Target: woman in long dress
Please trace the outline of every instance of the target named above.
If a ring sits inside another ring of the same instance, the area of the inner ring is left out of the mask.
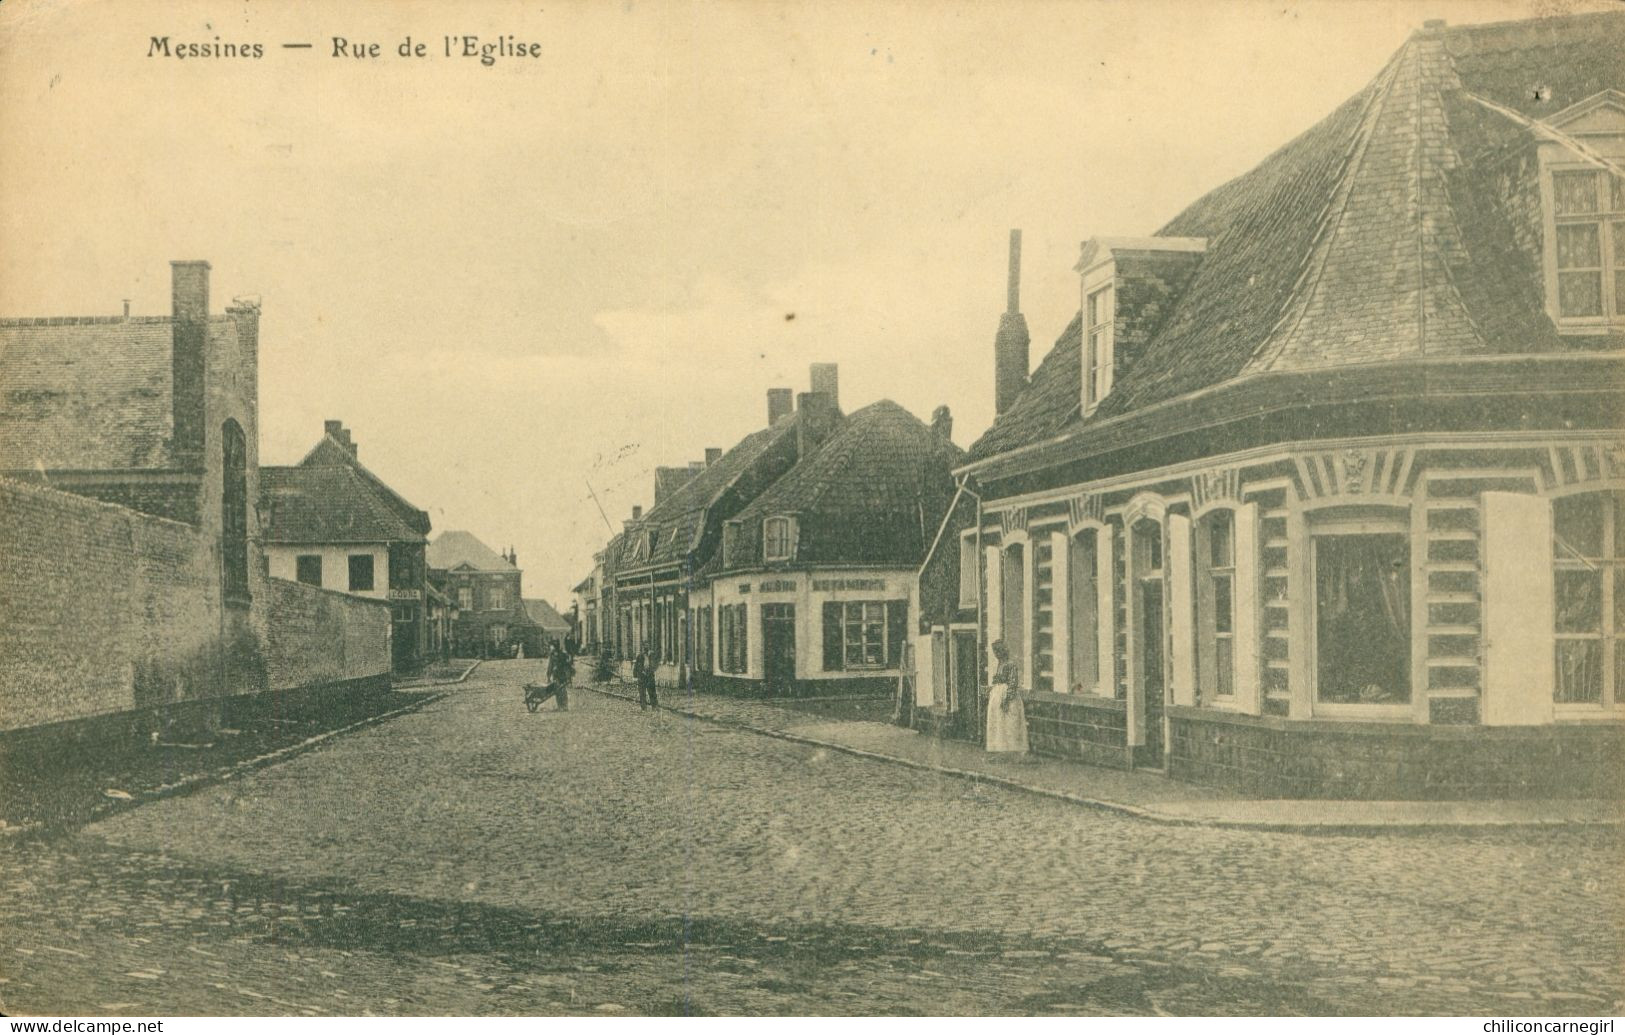
[[[1002,640],[994,642],[991,648],[997,662],[987,708],[986,729],[986,748],[988,752],[1025,754],[1029,749],[1023,702],[1019,695],[1019,666],[1008,657],[1008,650]]]

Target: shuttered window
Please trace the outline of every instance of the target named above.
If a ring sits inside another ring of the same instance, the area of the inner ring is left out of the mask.
[[[842,671],[901,667],[903,650],[908,638],[908,606],[906,601],[863,601],[859,602],[826,602],[822,609],[822,639],[823,667],[825,671]]]

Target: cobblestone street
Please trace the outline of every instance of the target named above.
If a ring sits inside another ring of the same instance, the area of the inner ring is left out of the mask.
[[[525,713],[518,688],[539,662],[487,662],[440,701],[220,785],[130,809],[70,834],[0,846],[0,1009],[7,1013],[1188,1013],[1563,1014],[1617,1012],[1621,995],[1620,832],[1611,828],[1345,837],[1164,826],[706,724],[577,689],[568,712]]]

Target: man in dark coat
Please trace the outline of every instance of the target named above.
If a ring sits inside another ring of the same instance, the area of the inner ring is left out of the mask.
[[[655,681],[655,662],[645,646],[639,653],[634,661],[633,673],[638,687],[640,710],[658,706]]]

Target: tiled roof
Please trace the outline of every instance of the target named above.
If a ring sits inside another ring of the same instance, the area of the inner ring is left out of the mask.
[[[173,427],[172,384],[172,320],[168,317],[84,317],[0,320],[0,469],[84,470],[158,468],[170,466]],[[236,323],[230,316],[214,316],[209,322],[211,344],[217,351],[235,339]]]
[[[1158,236],[1206,238],[1207,250],[1192,280],[1091,419],[1106,419],[1236,378],[1266,372],[1316,370],[1384,361],[1621,346],[1620,338],[1560,339],[1544,311],[1536,256],[1520,245],[1504,182],[1509,158],[1532,153],[1533,133],[1474,99],[1493,101],[1533,119],[1546,118],[1605,89],[1625,87],[1625,13],[1609,13],[1418,32],[1365,89],[1247,173],[1207,194],[1158,232]],[[1032,377],[1027,389],[970,451],[977,460],[1055,436],[1079,424],[1079,331],[1074,321]]]
[[[707,511],[778,443],[794,437],[799,415],[779,420],[773,425],[748,435],[715,462],[709,465],[650,510],[627,532],[623,532],[611,541],[611,549],[605,549],[605,571],[626,571],[651,565],[675,563],[687,557],[689,551],[700,543],[704,535]],[[652,534],[654,545],[651,551],[648,544]]]
[[[518,570],[502,556],[491,549],[469,532],[458,530],[444,531],[428,544],[426,552],[428,567],[445,570],[465,564],[478,571],[498,571],[513,572]]]
[[[260,497],[269,507],[268,542],[293,543],[423,542],[424,535],[404,522],[368,481],[351,468],[341,466],[321,467],[260,467]]]
[[[738,567],[740,556],[760,560],[761,521],[776,515],[794,515],[797,527],[796,563],[918,565],[956,489],[951,471],[962,458],[962,451],[938,438],[929,427],[893,401],[883,399],[851,414],[830,438],[738,513],[738,553],[728,559],[727,567]]]
[[[300,462],[300,467],[348,466],[373,487],[382,500],[406,525],[426,535],[432,527],[429,514],[413,505],[364,466],[352,451],[328,435],[324,436]]]
[[[531,621],[546,631],[562,635],[570,631],[570,623],[558,613],[556,609],[545,600],[537,598],[523,598],[522,604]]]

